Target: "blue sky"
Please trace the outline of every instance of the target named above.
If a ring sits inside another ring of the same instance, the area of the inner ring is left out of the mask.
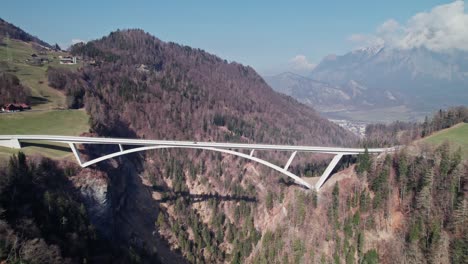
[[[348,39],[354,34],[373,34],[380,25],[390,19],[403,24],[417,13],[430,11],[433,7],[452,2],[445,0],[396,0],[390,1],[372,0],[358,1],[177,1],[87,1],[30,1],[17,0],[0,3],[0,17],[18,26],[50,43],[58,43],[63,46],[69,45],[73,40],[93,40],[119,28],[140,28],[165,41],[172,41],[208,51],[228,60],[233,60],[254,67],[259,73],[267,75],[289,70],[294,66],[292,59],[299,55],[299,60],[311,66],[317,63],[327,54],[342,54],[355,48],[357,44]]]

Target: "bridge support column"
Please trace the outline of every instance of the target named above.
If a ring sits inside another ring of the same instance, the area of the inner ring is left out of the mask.
[[[284,170],[287,170],[294,158],[297,153],[297,151],[294,151],[291,155],[288,161],[284,167]]]
[[[335,167],[341,158],[342,158],[343,154],[336,154],[322,175],[319,180],[315,185],[316,191],[320,191],[319,190],[324,183],[328,178]]]
[[[18,139],[16,138],[10,138],[12,139],[4,140],[0,140],[0,146],[11,148],[17,149],[21,149],[21,145]]]
[[[82,168],[83,166],[83,165],[77,149],[76,148],[75,144],[73,143],[68,143],[77,161]]]

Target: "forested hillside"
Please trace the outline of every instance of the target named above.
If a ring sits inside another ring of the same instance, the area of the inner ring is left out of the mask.
[[[402,144],[408,144],[415,140],[428,136],[438,131],[449,128],[459,123],[468,122],[468,107],[464,106],[460,106],[456,107],[452,107],[445,110],[441,109],[433,114],[433,116],[426,117],[423,123],[409,122],[401,122],[399,121],[388,124],[369,124],[366,128],[366,135],[364,144],[371,146],[390,146]]]
[[[315,111],[286,96],[275,93],[253,69],[236,63],[231,63],[200,50],[161,41],[140,30],[116,31],[99,40],[73,46],[72,53],[94,62],[80,70],[79,76],[60,71],[49,70],[49,85],[62,89],[70,96],[83,103],[91,118],[91,129],[96,135],[103,136],[190,140],[251,142],[260,143],[324,145],[352,145],[356,140],[354,136],[319,116]],[[126,186],[125,195],[141,197],[141,188],[152,187],[152,197],[140,198],[136,201],[127,201],[126,207],[132,206],[140,222],[144,214],[157,216],[149,223],[136,228],[126,223],[120,223],[121,239],[127,239],[127,233],[136,236],[137,245],[151,251],[150,240],[145,233],[158,232],[164,242],[190,262],[221,262],[226,261],[243,262],[249,255],[264,232],[266,215],[260,212],[267,189],[273,191],[276,187],[287,188],[291,183],[275,173],[232,157],[206,152],[183,150],[147,152],[132,168],[142,177],[144,186]],[[286,153],[259,154],[283,164],[287,159]],[[73,92],[74,83],[85,83],[81,91]],[[101,150],[95,148],[84,150],[89,155]],[[153,213],[147,214],[149,204],[157,207]],[[110,175],[111,179],[125,175]],[[300,173],[301,168],[294,164]]]
[[[0,72],[0,105],[4,105],[10,103],[29,103],[30,98],[29,97],[31,93],[30,89],[22,85],[19,80],[15,75],[5,72]]]
[[[0,250],[0,259],[8,262],[71,263],[271,263],[463,263],[467,258],[467,185],[468,166],[460,151],[445,144],[435,148],[402,147],[397,153],[344,159],[338,167],[340,171],[328,180],[319,193],[305,189],[274,171],[242,159],[210,151],[177,149],[155,150],[121,157],[83,169],[64,161],[53,161],[19,154],[0,170]],[[55,67],[47,67],[48,85],[65,94],[67,108],[85,108],[90,117],[90,136],[179,140],[346,146],[400,144],[466,120],[466,108],[461,107],[442,111],[422,125],[401,123],[370,127],[368,141],[360,142],[351,134],[322,118],[313,110],[288,97],[275,93],[252,68],[223,60],[202,50],[164,42],[140,30],[122,30],[98,40],[72,46],[71,52],[84,60],[83,67],[76,71]],[[299,153],[289,170],[305,177],[319,176],[326,165],[326,156]],[[116,150],[117,146],[94,145],[79,148],[83,160]],[[284,166],[291,153],[256,151],[254,155]]]
[[[373,160],[367,156],[361,157],[355,174],[353,165],[331,181],[320,195],[300,188],[273,172],[235,158],[213,153],[187,150],[151,151],[137,157],[124,158],[105,167],[113,184],[105,187],[125,201],[117,208],[114,199],[110,207],[114,213],[112,230],[119,230],[115,237],[129,248],[136,248],[169,262],[166,249],[182,256],[184,260],[173,258],[173,262],[211,263],[216,262],[244,263],[301,262],[391,263],[397,255],[398,262],[454,262],[464,257],[465,239],[459,229],[464,218],[456,218],[466,200],[464,192],[466,168],[457,157],[445,148],[432,153],[414,154],[400,153],[394,156],[382,156]],[[139,30],[116,31],[99,40],[74,46],[72,52],[94,62],[85,67],[77,74],[50,71],[49,80],[53,86],[64,90],[73,101],[82,102],[90,115],[92,132],[101,136],[227,141],[259,142],[281,144],[350,145],[355,138],[318,116],[314,111],[287,97],[274,93],[252,69],[235,63],[229,63],[203,51],[161,41]],[[314,175],[320,172],[311,161],[299,158],[292,169],[304,176],[311,167]],[[280,163],[288,158],[280,153],[257,154]],[[100,148],[82,150],[89,155],[104,150]],[[420,220],[429,211],[435,216],[430,221]],[[452,183],[436,191],[445,179]],[[97,226],[104,233],[109,226]],[[439,199],[452,205],[438,203]],[[141,223],[137,228],[132,222]]]
[[[347,174],[352,176],[343,178],[330,187],[326,195],[321,195],[319,201],[314,195],[295,192],[292,202],[284,204],[288,214],[281,219],[287,224],[277,226],[264,234],[261,247],[254,255],[253,262],[258,263],[429,263],[466,263],[468,244],[467,228],[468,224],[467,206],[468,182],[468,165],[462,163],[459,150],[452,154],[447,144],[434,151],[424,151],[410,154],[405,148],[394,155],[382,155],[378,157],[361,156],[354,172],[348,170]],[[283,192],[274,200],[274,204],[282,202]]]
[[[46,158],[27,158],[22,152],[10,158],[9,163],[0,165],[0,259],[6,263],[127,263],[132,261],[132,256],[98,234],[95,226],[90,222],[89,215],[78,190],[72,182],[80,177],[77,176],[79,169],[74,163],[64,162],[59,163]]]
[[[85,98],[86,108],[93,119],[93,129],[101,135],[128,136],[121,126],[114,126],[122,122],[139,137],[152,138],[212,140],[224,141],[229,140],[260,142],[281,144],[286,143],[349,145],[354,139],[351,135],[321,117],[313,110],[298,103],[292,99],[275,93],[253,69],[236,63],[229,63],[204,51],[178,45],[174,43],[165,43],[139,30],[117,31],[99,40],[82,45],[73,46],[72,53],[99,61],[101,65],[85,67],[82,71],[83,78],[88,82]]]

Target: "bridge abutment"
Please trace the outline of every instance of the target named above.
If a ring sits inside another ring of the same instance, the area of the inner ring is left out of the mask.
[[[21,145],[19,140],[15,138],[10,138],[12,139],[4,140],[0,140],[0,146],[6,147],[9,148],[17,149],[21,149]]]

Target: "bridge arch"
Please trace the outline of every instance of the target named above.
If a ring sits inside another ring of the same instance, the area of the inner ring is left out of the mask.
[[[305,146],[276,145],[258,144],[232,143],[207,142],[185,141],[151,140],[137,139],[113,138],[82,137],[68,136],[44,135],[0,135],[0,146],[17,149],[21,149],[21,141],[26,140],[31,141],[46,141],[60,143],[65,143],[69,145],[78,162],[82,167],[86,167],[101,161],[127,154],[146,150],[170,148],[183,148],[209,150],[230,154],[251,160],[264,165],[277,171],[293,179],[298,183],[306,187],[311,189],[310,184],[287,170],[297,152],[302,152],[325,153],[335,155],[315,186],[317,192],[328,178],[343,155],[354,155],[364,153],[371,153],[376,154],[384,152],[393,152],[399,149],[400,145],[388,148],[375,148],[371,149],[357,148],[329,147]],[[120,151],[97,158],[83,163],[74,144],[110,144],[119,146]],[[252,153],[256,150],[268,150],[289,151],[293,152],[286,164],[283,168],[264,160],[254,157]],[[246,149],[251,151],[250,155],[230,150],[233,149]],[[136,145],[141,147],[125,150],[121,145]]]
[[[298,176],[292,173],[287,170],[276,165],[272,163],[247,154],[227,149],[223,149],[210,147],[175,146],[150,146],[140,147],[124,150],[121,147],[121,151],[116,152],[82,163],[74,144],[73,143],[69,143],[70,146],[79,163],[83,167],[87,167],[105,160],[124,155],[143,151],[159,149],[177,148],[194,149],[199,149],[206,150],[215,151],[232,155],[244,158],[264,165],[285,175],[291,178],[308,189],[312,189],[312,186]]]

